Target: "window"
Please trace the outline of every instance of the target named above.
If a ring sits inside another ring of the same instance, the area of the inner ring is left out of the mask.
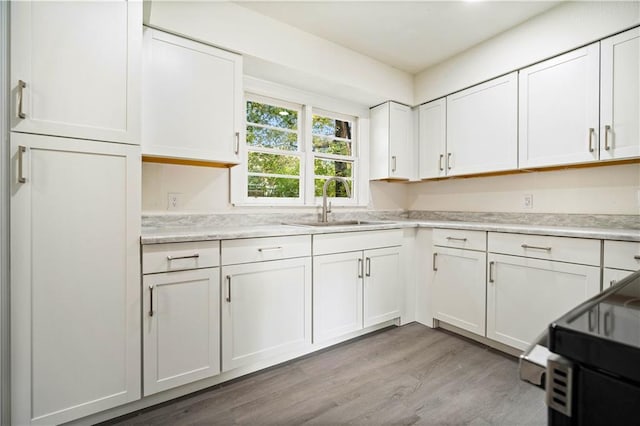
[[[355,204],[357,197],[356,179],[357,173],[356,118],[338,113],[316,109],[309,105],[300,105],[257,95],[246,95],[246,139],[244,169],[244,179],[238,179],[235,184],[244,186],[240,204],[273,204],[314,205],[322,196],[323,186],[328,178],[335,176],[344,178],[348,183],[352,197],[347,196],[347,190],[342,182],[331,181],[326,189],[335,204]]]

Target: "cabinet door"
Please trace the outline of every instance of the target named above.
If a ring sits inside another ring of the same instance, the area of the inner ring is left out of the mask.
[[[600,291],[600,267],[588,266],[505,255],[490,254],[487,290],[487,337],[516,348],[523,350],[555,320],[574,307]]]
[[[142,3],[134,1],[92,2],[47,2],[25,1],[11,3],[11,76],[12,98],[11,125],[13,131],[135,144],[140,144],[140,58],[142,42]]]
[[[628,276],[634,272],[634,271],[621,270],[609,268],[603,268],[603,281],[602,290],[605,290],[614,285],[620,280]]]
[[[54,424],[62,423],[129,402],[140,398],[140,329],[140,171],[139,146],[95,142],[17,133],[11,133],[12,174],[11,179],[11,332],[12,416],[15,424]]]
[[[434,247],[434,258],[432,284],[432,306],[435,318],[471,332],[485,336],[485,284],[486,256],[484,252],[438,247]]]
[[[390,160],[389,162],[390,178],[401,179],[410,179],[412,176],[412,161],[411,116],[411,108],[405,105],[390,102],[389,152]]]
[[[601,41],[601,89],[600,152],[600,159],[614,159],[640,156],[640,28],[636,28]]]
[[[447,143],[447,176],[517,169],[517,137],[518,77],[516,72],[510,74],[456,93],[447,97],[447,129],[446,133]]]
[[[362,284],[363,266],[362,251],[315,256],[313,257],[313,319],[314,343],[329,340],[363,328]]]
[[[430,102],[419,107],[419,179],[425,179],[446,176],[445,167],[446,145],[446,97],[438,100]]]
[[[519,120],[519,168],[547,166],[594,161],[598,159],[599,99],[599,42],[524,69],[520,71]]]
[[[189,159],[237,164],[242,114],[242,58],[238,55],[162,32],[146,28],[144,32],[143,95],[143,120],[142,147],[143,155]]]
[[[386,248],[364,251],[364,257],[365,267],[363,292],[364,296],[363,316],[364,328],[400,317],[401,298],[404,293],[404,287],[400,278],[400,247],[395,247]]]
[[[222,320],[222,369],[226,371],[264,359],[302,349],[311,342],[311,261],[309,257],[293,259],[228,266],[224,266],[222,270],[223,283]]]
[[[219,268],[206,268],[202,269],[147,275],[143,276],[143,311],[144,379],[143,388],[145,396],[215,375],[220,372],[220,303]]]

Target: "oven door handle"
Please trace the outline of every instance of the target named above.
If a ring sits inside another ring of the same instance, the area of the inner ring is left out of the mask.
[[[520,379],[543,389],[545,388],[545,380],[547,364],[547,360],[551,353],[548,349],[548,332],[546,329],[527,349],[520,357],[519,364],[519,375]]]

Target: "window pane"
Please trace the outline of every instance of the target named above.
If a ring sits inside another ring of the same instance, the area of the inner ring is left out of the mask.
[[[298,157],[292,156],[254,152],[248,152],[248,172],[299,176],[300,172],[300,160]]]
[[[299,197],[299,179],[293,178],[264,177],[260,176],[250,176],[248,178],[248,190],[247,195],[250,197],[256,197],[295,198]]]
[[[329,136],[351,139],[351,129],[352,123],[347,121],[343,121],[331,118],[314,115],[312,122],[312,135]]]
[[[327,188],[327,194],[329,197],[333,197],[348,198],[344,184],[341,182],[331,181]],[[326,180],[327,179],[315,179],[314,185],[315,187],[315,196],[321,197],[323,194],[323,186]],[[349,181],[349,186],[351,190],[352,185],[352,181]]]
[[[353,164],[350,162],[332,160],[318,159],[316,158],[314,162],[314,172],[316,176],[329,176],[352,177],[352,168]]]
[[[315,152],[328,153],[338,155],[352,156],[352,145],[350,142],[335,140],[333,138],[317,136],[313,136],[313,151]]]
[[[252,101],[247,101],[247,122],[250,123],[261,124],[276,127],[284,128],[293,130],[297,130],[298,112],[294,110],[284,108]]]
[[[257,146],[282,150],[295,151],[298,149],[298,141],[297,134],[288,132],[247,125],[247,144],[251,146]]]

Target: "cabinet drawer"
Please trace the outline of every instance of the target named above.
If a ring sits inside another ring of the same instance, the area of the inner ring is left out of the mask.
[[[222,264],[226,265],[293,258],[311,256],[311,235],[302,235],[300,236],[271,237],[244,239],[226,240],[222,241]]]
[[[640,269],[640,242],[614,241],[604,241],[604,268],[612,268],[635,271]]]
[[[567,237],[544,236],[536,235],[497,233],[490,232],[488,239],[488,248],[489,252],[558,261],[582,264],[600,266],[600,240],[571,238]]]
[[[433,245],[440,246],[466,249],[484,251],[486,250],[486,232],[484,231],[458,230],[454,229],[433,229]]]
[[[191,242],[160,244],[144,245],[142,248],[142,266],[143,274],[204,268],[219,266],[220,262],[219,256],[220,250],[220,241],[200,241],[198,242]]]
[[[372,231],[362,231],[314,235],[313,254],[318,255],[330,254],[386,247],[398,246],[402,245],[403,230],[399,229],[392,230]]]

